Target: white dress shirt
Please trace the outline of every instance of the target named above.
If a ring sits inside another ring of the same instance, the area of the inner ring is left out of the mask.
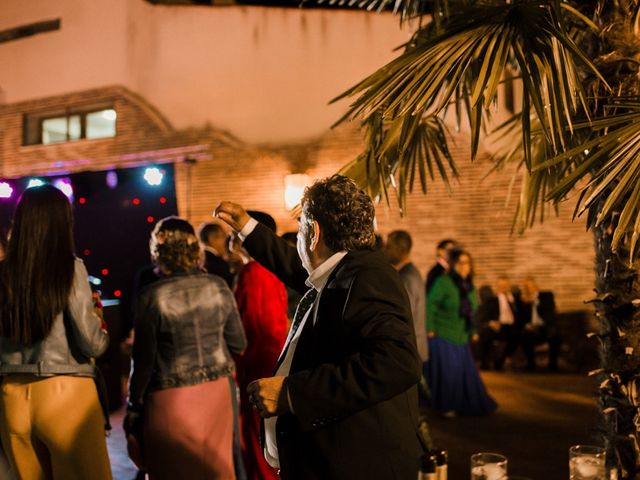
[[[342,259],[348,252],[342,251],[333,255],[325,261],[312,272],[307,281],[307,285],[317,290],[318,294],[312,306],[306,313],[292,338],[288,338],[283,349],[286,354],[275,374],[277,376],[288,376],[292,362],[301,333],[310,316],[314,326],[316,321],[318,301],[330,275]],[[267,461],[273,468],[279,468],[279,459],[276,440],[275,428],[277,417],[272,417],[265,420],[265,446],[264,453]],[[292,406],[289,400],[290,408]]]
[[[531,326],[544,326],[544,320],[540,316],[538,312],[539,300],[539,293],[536,293],[535,297],[531,304],[531,323],[530,321]]]
[[[500,324],[507,325],[513,325],[515,320],[512,309],[510,305],[514,302],[513,296],[509,294],[500,293],[497,295],[499,303],[499,320]]]

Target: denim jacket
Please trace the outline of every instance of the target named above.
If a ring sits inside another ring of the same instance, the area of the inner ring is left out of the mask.
[[[95,311],[86,268],[81,259],[76,259],[73,284],[65,314],[61,313],[55,318],[51,331],[45,339],[28,346],[14,344],[8,338],[0,337],[0,375],[27,373],[43,376],[65,375],[94,376],[94,366],[90,364],[91,358],[101,355],[108,346],[108,333],[101,329],[101,322]]]
[[[220,277],[193,271],[160,280],[146,287],[141,293],[137,304],[135,322],[135,336],[133,350],[133,368],[130,380],[128,409],[130,416],[134,417],[142,411],[146,395],[151,391],[198,384],[231,374],[236,368],[229,352],[240,353],[245,349],[247,342],[232,292]]]

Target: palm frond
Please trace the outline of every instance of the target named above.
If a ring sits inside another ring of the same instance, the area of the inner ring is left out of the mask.
[[[489,138],[494,146],[494,166],[492,170],[503,170],[509,165],[513,166],[512,185],[519,183],[520,189],[512,226],[512,230],[521,233],[535,224],[536,220],[543,222],[546,214],[552,208],[557,211],[557,203],[552,204],[548,202],[547,194],[550,190],[554,189],[572,167],[570,159],[563,163],[554,164],[546,168],[539,168],[539,165],[546,163],[551,152],[546,141],[539,121],[535,116],[530,114],[528,119],[532,133],[531,140],[531,156],[527,158],[522,144],[523,114],[519,113],[514,115],[493,131]]]
[[[301,0],[301,4],[312,3],[343,7],[351,7],[371,11],[381,12],[385,10],[392,10],[394,14],[399,16],[401,22],[421,17],[428,14],[434,19],[434,23],[438,24],[441,20],[449,17],[453,6],[457,8],[461,6],[466,6],[477,2],[477,0],[314,0]]]
[[[405,21],[415,17],[419,17],[430,11],[430,4],[434,3],[423,0],[316,0],[316,3],[321,4],[334,5],[344,7],[355,7],[369,11],[375,11],[380,12],[387,9],[392,9],[394,14],[400,15],[401,21]],[[302,0],[302,3],[307,3],[309,0]]]
[[[420,29],[406,46],[403,54],[333,100],[358,95],[343,119],[357,117],[365,119],[379,113],[385,120],[410,115],[417,116],[441,114],[451,102],[457,103],[456,112],[461,115],[465,111],[471,128],[472,156],[477,152],[477,140],[483,127],[482,114],[496,99],[499,82],[513,63],[521,75],[524,87],[522,111],[528,111],[532,107],[540,121],[542,131],[556,153],[565,148],[573,129],[572,118],[576,111],[585,110],[587,99],[575,64],[577,60],[598,75],[596,68],[576,45],[567,31],[561,18],[564,11],[557,0],[533,2],[526,0],[516,0],[512,3],[496,2],[481,2],[459,9],[439,28],[433,28],[432,23]],[[522,134],[526,160],[531,156],[531,128],[525,120]]]
[[[630,255],[634,256],[638,246],[638,239],[640,235],[640,98],[629,98],[625,99],[611,99],[605,109],[605,113],[611,113],[587,123],[575,125],[592,132],[592,138],[540,165],[539,169],[562,164],[570,159],[580,158],[575,169],[569,172],[557,186],[548,193],[548,199],[559,202],[589,174],[591,180],[581,188],[582,194],[575,209],[578,216],[589,210],[589,227],[595,227],[618,214],[612,241],[612,247],[617,248],[627,235],[631,235],[631,244]]]
[[[456,178],[459,174],[458,168],[448,147],[449,135],[443,121],[435,116],[421,118],[411,116],[401,117],[391,122],[384,122],[381,115],[369,117],[367,128],[367,148],[359,157],[342,168],[340,172],[354,179],[358,184],[363,185],[372,198],[384,197],[389,204],[388,184],[396,188],[400,211],[406,211],[406,195],[413,190],[416,179],[419,180],[422,193],[427,194],[428,183],[435,180],[438,175],[451,190],[451,178]]]

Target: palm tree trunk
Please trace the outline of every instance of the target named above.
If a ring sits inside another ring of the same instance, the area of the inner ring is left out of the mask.
[[[600,386],[600,405],[603,418],[603,433],[605,445],[607,449],[607,465],[618,468],[619,478],[626,479],[634,478],[639,471],[640,451],[638,447],[640,420],[637,407],[640,400],[640,393],[636,393],[636,381],[640,392],[640,310],[640,284],[637,270],[630,266],[628,251],[621,249],[613,253],[611,246],[612,224],[604,224],[594,229],[596,254],[596,315],[600,325],[601,355]]]

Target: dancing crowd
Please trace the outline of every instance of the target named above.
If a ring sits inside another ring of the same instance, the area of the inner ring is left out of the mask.
[[[482,383],[470,344],[479,345],[480,367],[501,369],[522,344],[529,370],[536,368],[535,345],[549,343],[549,369],[556,369],[560,340],[555,330],[553,294],[540,291],[532,278],[525,279],[521,289],[514,289],[505,276],[497,279],[495,289],[475,289],[472,255],[456,241],[446,239],[437,245],[437,261],[425,280],[411,260],[412,238],[406,230],[391,231],[382,245],[375,239],[373,202],[350,179],[337,175],[316,182],[303,193],[298,233],[279,236],[272,216],[224,201],[214,211],[218,220],[195,229],[187,220],[170,216],[156,223],[149,242],[152,264],[137,273],[132,365],[124,427],[129,455],[143,474],[152,479],[416,479],[418,457],[431,446],[420,429],[421,405],[445,416],[490,414],[498,407]],[[4,258],[0,263],[0,440],[14,475],[21,479],[111,479],[105,434],[110,425],[94,360],[107,348],[108,333],[96,309],[84,263],[74,256],[72,210],[65,195],[50,185],[25,190],[17,206]]]

